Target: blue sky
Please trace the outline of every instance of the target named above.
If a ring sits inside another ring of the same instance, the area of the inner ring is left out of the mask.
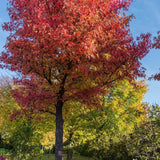
[[[157,31],[160,31],[160,0],[133,0],[130,7],[129,12],[130,13],[134,14],[135,18],[135,19],[132,20],[130,24],[131,31],[132,33],[135,37],[142,33],[146,33],[148,32],[152,34],[152,38],[157,35]],[[156,73],[160,72],[160,50],[154,49],[152,49],[149,53],[142,61],[143,66],[147,69],[147,70],[146,74],[149,76]],[[151,104],[156,104],[154,103],[160,104],[160,81],[147,81],[149,91],[148,92],[145,96],[145,101],[150,103]]]
[[[130,6],[128,14],[133,14],[136,18],[132,20],[130,24],[131,31],[134,36],[135,37],[141,34],[142,33],[146,33],[148,32],[152,34],[152,36],[156,36],[156,32],[160,30],[160,0],[133,0],[133,1]],[[143,66],[147,69],[147,75],[149,76],[160,71],[160,50],[158,50],[152,49],[150,52],[142,61]],[[156,81],[147,81],[145,82],[149,85],[148,87],[149,91],[148,92],[145,96],[145,101],[151,104],[155,104],[156,103],[160,105],[160,82]],[[8,17],[6,8],[6,4],[7,0],[3,0],[3,4],[1,1],[0,10],[0,27],[3,22],[8,20]],[[7,32],[2,31],[1,26],[0,28],[0,53],[3,49],[3,48],[7,34]],[[4,76],[8,75],[9,76],[14,75],[14,74],[8,71],[4,70],[0,70],[0,76]]]

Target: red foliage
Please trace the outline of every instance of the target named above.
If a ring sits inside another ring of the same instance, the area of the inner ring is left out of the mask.
[[[103,92],[104,86],[111,86],[114,81],[126,77],[133,79],[137,76],[143,76],[144,72],[140,68],[141,64],[139,60],[147,54],[150,47],[150,34],[143,35],[137,38],[137,42],[133,41],[132,35],[127,27],[130,20],[130,18],[119,13],[122,9],[127,10],[130,4],[131,0],[116,0],[112,1],[100,0],[96,1],[90,0],[40,0],[30,0],[10,0],[9,14],[11,19],[11,21],[3,25],[4,30],[10,31],[10,35],[7,40],[6,46],[6,51],[2,53],[0,59],[9,70],[21,72],[24,75],[19,82],[23,90],[15,94],[18,102],[22,104],[22,106],[32,106],[32,103],[38,100],[40,103],[36,107],[44,106],[46,102],[56,104],[59,97],[60,89],[64,88],[63,100],[74,99],[89,102],[91,97]],[[79,87],[83,83],[83,87]],[[92,85],[88,84],[95,83]]]
[[[155,37],[154,38],[154,42],[152,47],[158,49],[160,49],[160,31],[159,31],[157,36]],[[156,74],[151,76],[149,79],[150,81],[152,79],[160,81],[160,73],[158,73]]]

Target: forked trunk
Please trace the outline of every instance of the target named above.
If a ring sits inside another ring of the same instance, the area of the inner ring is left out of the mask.
[[[63,160],[63,122],[62,111],[63,103],[64,102],[60,101],[57,103],[56,110],[56,130],[55,135],[56,139],[55,146],[55,160]]]

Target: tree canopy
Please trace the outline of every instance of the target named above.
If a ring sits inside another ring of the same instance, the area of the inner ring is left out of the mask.
[[[141,65],[140,61],[148,52],[151,45],[150,38],[150,34],[142,34],[134,41],[129,28],[129,22],[132,16],[127,16],[124,11],[127,10],[132,0],[116,0],[112,1],[108,0],[99,0],[95,1],[91,0],[33,0],[21,0],[9,0],[9,5],[8,9],[10,18],[10,22],[4,22],[3,29],[10,32],[5,45],[5,50],[0,57],[2,67],[6,67],[10,70],[19,72],[23,75],[16,81],[22,89],[16,91],[15,96],[17,101],[27,109],[35,111],[40,110],[46,112],[52,112],[56,117],[56,160],[62,160],[63,142],[63,125],[62,108],[65,102],[72,99],[88,105],[97,105],[101,104],[96,101],[100,95],[105,93],[108,87],[112,86],[116,80],[122,79],[127,77],[131,80],[138,76],[144,76],[144,71]]]

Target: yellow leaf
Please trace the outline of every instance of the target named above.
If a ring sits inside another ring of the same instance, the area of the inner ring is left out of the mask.
[[[109,53],[108,53],[106,53],[105,56],[108,61],[111,56]]]

